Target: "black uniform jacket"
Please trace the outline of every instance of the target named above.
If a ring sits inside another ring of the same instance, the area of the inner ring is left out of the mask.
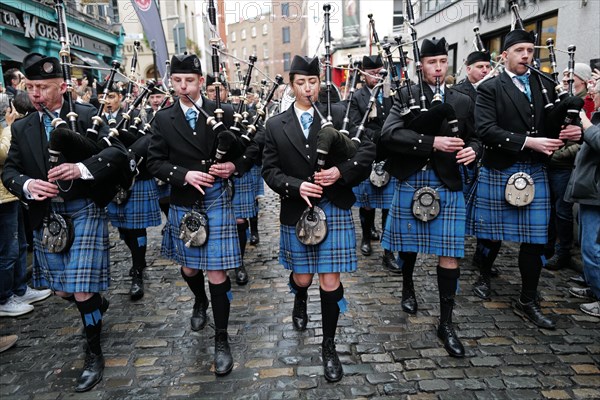
[[[172,105],[157,112],[152,128],[154,132],[151,137],[148,152],[148,159],[147,166],[150,173],[159,179],[172,185],[170,199],[172,204],[189,207],[193,205],[200,195],[197,189],[185,183],[185,176],[189,170],[207,172],[209,165],[204,161],[214,159],[215,145],[217,136],[211,128],[207,126],[205,116],[199,113],[195,131],[190,128],[178,100]],[[246,153],[233,161],[236,168],[236,174],[241,175],[250,169],[258,151],[258,147],[254,141],[246,149]],[[233,123],[233,109],[228,105],[223,103],[224,117],[224,124],[230,127]],[[202,96],[202,108],[210,115],[214,115],[216,104]]]
[[[11,126],[12,134],[11,146],[4,167],[2,177],[3,182],[10,192],[17,196],[28,205],[31,228],[39,227],[47,211],[50,200],[41,201],[27,200],[23,192],[23,186],[28,179],[34,179],[47,180],[49,165],[48,143],[45,131],[38,112],[34,112],[17,121]],[[125,147],[116,145],[107,148],[86,159],[82,162],[94,177],[94,180],[75,180],[69,192],[61,192],[60,196],[66,200],[85,198],[92,198],[99,206],[104,207],[115,194],[114,188],[117,178],[124,168],[129,168],[128,159]],[[78,118],[77,122],[78,132],[85,132],[92,124],[92,117],[96,114],[96,110],[93,106],[86,104],[74,103]],[[67,122],[68,107],[65,101],[59,116]],[[100,136],[106,136],[106,127],[100,131]],[[69,187],[70,182],[61,182],[62,187]]]
[[[404,128],[404,121],[400,113],[400,102],[396,101],[384,125],[377,145],[383,147],[388,153],[388,158],[385,169],[400,180],[404,180],[430,163],[441,181],[451,190],[456,191],[462,189],[462,181],[456,158],[456,153],[434,151],[433,144],[436,132],[428,133],[420,133]],[[465,141],[465,147],[471,147],[479,155],[481,151],[481,145],[475,134],[473,118],[474,105],[468,96],[453,89],[446,87],[445,92],[445,102],[453,106],[458,120],[459,136]],[[440,136],[455,136],[445,120],[442,127]],[[428,85],[424,85],[428,108],[433,97],[433,93]],[[418,88],[416,84],[411,88],[414,97],[418,100]],[[406,89],[402,89],[403,97],[407,98]]]
[[[528,161],[545,162],[550,158],[542,153],[523,148],[527,136],[544,137],[544,102],[538,81],[532,73],[530,80],[530,86],[532,94],[531,104],[523,93],[515,86],[510,77],[505,71],[498,76],[490,79],[479,86],[475,112],[476,129],[484,146],[483,165],[490,168],[503,169],[508,167],[519,161]],[[551,101],[555,100],[554,90],[551,84],[544,82]]]
[[[456,90],[469,96],[474,103],[476,102],[477,96],[477,90],[470,81],[466,78],[460,82],[451,87],[453,88],[452,89]]]
[[[359,126],[365,113],[366,113],[371,94],[371,90],[366,85],[354,93],[351,103],[349,116],[352,122],[357,126]],[[384,124],[385,120],[389,114],[393,103],[390,97],[383,97],[383,104],[381,104],[377,101],[375,101],[375,106],[377,110],[376,118],[368,118],[365,124],[365,132],[372,140],[375,133],[379,133]]]
[[[281,204],[280,223],[287,225],[292,225],[296,223],[307,206],[305,202],[300,196],[300,185],[306,181],[311,181],[314,173],[317,156],[316,149],[317,135],[321,126],[321,120],[316,113],[309,131],[308,140],[305,137],[292,105],[286,111],[270,118],[266,124],[262,174],[265,181],[271,188],[281,196]],[[364,137],[354,157],[336,165],[341,174],[341,178],[333,185],[324,188],[324,196],[339,208],[350,209],[356,200],[351,188],[368,177],[371,170],[371,165],[375,157],[375,146],[369,138]],[[331,108],[335,128],[339,130],[342,125],[345,109],[334,104]],[[318,104],[319,109],[324,116],[327,110],[325,105]],[[350,123],[349,130],[351,137],[356,131],[356,127]]]

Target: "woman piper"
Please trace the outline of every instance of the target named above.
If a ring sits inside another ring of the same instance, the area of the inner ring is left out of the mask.
[[[334,339],[339,314],[347,308],[339,273],[355,271],[357,266],[356,241],[351,209],[356,199],[351,189],[368,176],[375,156],[375,145],[365,137],[354,156],[332,166],[326,164],[323,170],[316,172],[317,142],[325,106],[316,104],[317,113],[311,103],[318,99],[320,84],[319,59],[294,56],[288,78],[296,98],[293,105],[284,112],[269,119],[266,126],[262,174],[267,184],[281,196],[280,229],[280,253],[279,260],[285,269],[291,270],[289,285],[295,295],[294,308],[292,314],[294,329],[304,331],[307,325],[307,293],[315,273],[319,274],[322,320],[323,326],[322,355],[325,378],[331,382],[339,381],[344,374],[335,347]],[[296,235],[296,225],[307,206],[319,206],[325,213],[329,232],[321,243],[314,245],[303,244]],[[336,130],[341,129],[344,112],[342,108],[326,107],[331,110],[333,125]],[[353,126],[349,132],[355,131]]]

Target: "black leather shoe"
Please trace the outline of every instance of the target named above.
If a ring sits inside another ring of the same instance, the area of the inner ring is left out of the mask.
[[[293,325],[295,330],[302,331],[306,330],[308,320],[307,311],[307,299],[302,299],[296,294],[294,302],[294,306],[292,314]]]
[[[196,331],[202,330],[205,326],[207,322],[207,315],[206,311],[208,307],[208,303],[202,302],[196,299],[193,309],[191,320],[191,330]]]
[[[91,389],[102,380],[105,363],[103,355],[99,355],[89,352],[86,355],[82,374],[77,380],[77,384],[75,388],[75,392],[85,392]]]
[[[459,358],[464,357],[465,353],[464,348],[461,342],[457,336],[454,330],[453,324],[450,322],[446,322],[440,324],[438,328],[437,334],[440,339],[444,342],[444,347],[450,356]]]
[[[245,285],[249,282],[249,277],[244,265],[243,263],[240,268],[236,268],[235,271],[236,279],[236,283],[241,286]]]
[[[393,252],[384,249],[384,253],[382,263],[383,267],[390,271],[390,272],[398,274],[402,274],[402,269],[396,262]]]
[[[324,370],[324,374],[327,381],[332,382],[336,382],[340,380],[343,376],[343,369],[336,350],[334,340],[333,338],[325,338],[322,344],[322,357]]]
[[[365,256],[369,256],[372,254],[372,250],[370,242],[370,240],[363,238],[361,242],[360,250],[363,255]]]
[[[144,295],[143,272],[136,270],[132,279],[131,287],[129,292],[131,300],[137,300],[141,299]]]
[[[233,367],[233,360],[228,342],[228,337],[227,330],[216,330],[215,339],[215,354],[214,358],[215,370],[215,374],[218,376],[223,376],[228,374],[232,371]]]
[[[482,256],[478,251],[476,251],[473,257],[472,261],[472,265],[478,269],[481,270]],[[492,266],[490,272],[490,276],[492,277],[496,277],[500,275],[498,267]]]
[[[547,264],[545,266],[546,269],[554,271],[571,267],[571,255],[560,255],[556,254],[547,260]]]
[[[373,227],[370,232],[370,240],[377,241],[381,240],[380,239],[380,235],[378,231]]]
[[[533,301],[526,303],[522,303],[518,299],[513,306],[513,311],[518,315],[529,320],[539,327],[541,328],[554,330],[556,326],[554,321],[544,315],[541,310],[539,303],[537,301]]]
[[[403,287],[402,295],[402,299],[401,304],[402,310],[410,314],[416,314],[418,309],[418,305],[413,287],[411,287],[406,289],[406,291]]]
[[[491,285],[489,277],[485,277],[480,275],[477,281],[473,284],[472,288],[475,295],[484,300],[489,300],[491,295]]]
[[[250,234],[249,243],[251,245],[257,245],[260,241],[260,240],[258,232],[254,233],[252,233]]]

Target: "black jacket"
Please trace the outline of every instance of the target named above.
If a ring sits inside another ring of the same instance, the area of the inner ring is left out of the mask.
[[[365,113],[366,113],[371,93],[371,91],[366,85],[354,93],[350,106],[350,112],[349,116],[354,125],[359,126]],[[376,133],[378,134],[381,130],[392,106],[392,99],[384,97],[383,104],[379,104],[379,102],[375,101],[375,107],[377,110],[376,118],[368,118],[365,124],[365,132],[372,140]]]
[[[462,189],[462,181],[455,153],[434,151],[433,144],[437,132],[425,133],[420,133],[404,128],[405,124],[400,112],[401,108],[398,100],[394,105],[385,123],[377,145],[385,148],[388,153],[387,171],[400,180],[404,180],[419,170],[429,162],[443,183],[447,185],[450,190],[457,191]],[[445,102],[453,106],[458,120],[459,136],[465,141],[465,147],[471,147],[479,155],[481,151],[481,146],[475,134],[473,119],[473,103],[468,96],[450,88],[445,88]],[[443,122],[440,136],[455,136],[446,122]],[[428,106],[434,96],[431,90],[427,84],[424,88]],[[413,96],[418,99],[418,88],[415,84],[412,88]],[[407,98],[405,88],[402,95]]]
[[[31,228],[39,227],[48,209],[50,200],[40,201],[26,200],[23,190],[23,186],[28,179],[36,179],[47,180],[49,165],[48,140],[38,112],[34,112],[17,121],[11,126],[12,136],[11,146],[3,169],[2,180],[8,190],[28,205]],[[103,208],[116,193],[115,183],[123,168],[128,168],[128,157],[124,146],[120,145],[107,148],[86,159],[82,162],[94,177],[94,180],[75,180],[69,192],[61,192],[61,197],[66,200],[85,198],[90,198]],[[92,105],[74,103],[78,117],[77,124],[79,133],[84,132],[91,127],[92,118],[96,113],[96,109]],[[60,115],[63,120],[67,121],[68,106],[65,101],[61,110]],[[105,128],[100,133],[101,137],[107,133]],[[62,186],[68,186],[70,183],[64,182]]]
[[[491,168],[504,169],[519,161],[547,162],[550,158],[542,153],[523,148],[527,136],[540,137],[546,137],[544,123],[545,115],[543,98],[539,84],[535,76],[531,75],[530,84],[532,95],[531,104],[523,93],[515,86],[510,77],[505,71],[498,76],[490,79],[479,86],[475,112],[476,129],[484,146],[483,165]],[[555,100],[554,87],[544,81],[551,101]]]
[[[159,111],[153,123],[153,132],[150,141],[147,166],[150,173],[159,179],[172,185],[170,198],[172,204],[183,206],[193,206],[200,194],[194,187],[185,183],[185,176],[189,170],[208,172],[208,165],[203,160],[213,160],[217,135],[207,126],[205,117],[199,112],[195,133],[189,125],[178,101],[172,105]],[[258,147],[254,141],[246,149],[246,153],[233,161],[236,167],[236,175],[241,175],[251,168],[258,151]],[[233,123],[233,109],[228,105],[223,103],[224,117],[224,124],[230,127]],[[202,108],[210,115],[214,115],[216,104],[202,96]]]
[[[456,90],[469,96],[473,102],[474,103],[476,102],[477,96],[477,91],[476,89],[470,81],[466,78],[459,82],[459,83],[452,86],[452,89]]]
[[[310,129],[308,139],[305,138],[293,106],[284,112],[270,118],[266,123],[265,140],[263,159],[262,175],[266,183],[281,196],[281,202],[280,223],[287,225],[292,225],[296,223],[307,206],[299,193],[300,185],[306,181],[311,181],[314,173],[317,156],[316,149],[317,135],[320,129],[321,121],[316,112]],[[354,157],[336,165],[341,173],[341,177],[334,185],[324,188],[324,196],[337,206],[343,209],[350,209],[356,200],[351,188],[368,177],[375,154],[375,146],[369,138],[363,138],[357,152]],[[341,129],[345,109],[334,104],[331,109],[335,129]],[[351,136],[355,133],[356,127],[350,124],[349,131]],[[324,105],[318,105],[320,111],[325,114],[325,109]]]

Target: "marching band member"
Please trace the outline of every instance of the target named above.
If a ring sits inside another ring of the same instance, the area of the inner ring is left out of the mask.
[[[280,229],[280,253],[279,260],[286,269],[291,270],[289,285],[295,295],[294,308],[292,314],[294,329],[302,331],[307,327],[307,293],[315,273],[319,274],[323,335],[322,354],[325,378],[333,382],[342,379],[343,370],[336,351],[334,339],[340,311],[344,312],[346,305],[343,286],[340,280],[340,272],[354,272],[357,266],[356,241],[351,212],[351,207],[356,200],[351,188],[367,177],[375,154],[375,146],[368,138],[364,137],[355,157],[315,173],[317,136],[322,122],[320,117],[310,105],[318,99],[320,84],[319,58],[309,58],[296,55],[291,64],[289,78],[296,99],[292,107],[268,120],[266,126],[262,173],[266,183],[281,196]],[[329,232],[322,243],[315,245],[305,245],[297,239],[295,227],[307,205],[314,204],[322,208],[326,215]],[[340,129],[345,109],[332,107],[334,129]],[[316,105],[321,111],[325,108],[321,105]]]
[[[402,310],[415,315],[418,308],[412,279],[417,253],[436,254],[439,258],[437,273],[440,303],[440,322],[437,333],[448,353],[455,357],[464,357],[464,348],[454,330],[452,317],[459,274],[458,258],[464,257],[465,213],[465,203],[459,166],[469,164],[475,161],[480,146],[475,137],[473,125],[473,104],[469,97],[441,84],[439,88],[442,102],[451,105],[458,121],[458,135],[450,130],[450,124],[442,125],[442,132],[416,132],[406,127],[400,112],[399,101],[394,106],[383,127],[379,144],[392,154],[388,159],[388,171],[398,179],[390,212],[381,246],[391,251],[399,251],[399,263],[403,272]],[[424,93],[430,106],[434,95],[433,85],[443,81],[448,69],[448,47],[445,38],[423,40],[420,54],[423,67]],[[418,214],[419,208],[429,213],[438,212],[437,216],[423,220]],[[430,204],[420,203],[422,199],[437,199]],[[420,112],[432,113],[432,110]],[[401,95],[406,96],[405,89]]]
[[[231,201],[231,189],[229,179],[235,172],[244,173],[246,157],[239,160],[213,164],[215,144],[219,137],[208,125],[205,117],[197,108],[205,110],[209,116],[214,113],[217,105],[200,94],[204,79],[199,59],[195,54],[184,54],[171,57],[171,81],[179,100],[172,105],[158,112],[153,127],[154,131],[149,150],[148,169],[156,177],[171,185],[171,202],[167,228],[163,238],[162,254],[182,265],[181,274],[195,296],[195,301],[191,321],[192,330],[197,331],[203,329],[207,321],[208,300],[204,285],[204,270],[208,277],[215,328],[215,375],[226,375],[233,369],[233,360],[228,341],[227,329],[229,318],[231,295],[231,284],[226,271],[240,266],[241,260],[233,208]],[[200,230],[196,230],[186,243],[180,235],[186,218],[195,214],[202,215],[199,220],[205,221],[204,243],[195,245],[190,243]],[[231,107],[224,107],[224,124],[231,126],[233,113]],[[187,97],[194,99],[194,105]]]
[[[580,127],[569,126],[560,133],[559,138],[547,138],[544,120],[544,102],[539,81],[531,78],[527,66],[532,63],[534,51],[534,34],[519,30],[513,30],[505,38],[502,55],[505,60],[505,72],[479,85],[475,114],[476,129],[484,145],[484,155],[476,186],[469,199],[468,231],[479,239],[484,246],[480,277],[474,286],[483,298],[489,298],[491,290],[490,269],[497,255],[502,239],[521,243],[518,260],[522,283],[520,297],[514,305],[514,311],[543,329],[555,329],[555,321],[542,313],[537,292],[538,283],[544,260],[544,246],[547,240],[547,231],[550,207],[550,197],[546,167],[550,155],[564,145],[561,139],[578,141],[581,135]],[[546,84],[551,101],[555,100],[554,89],[551,84]],[[535,194],[530,190],[535,186]]]
[[[377,187],[368,178],[352,189],[357,198],[357,204],[359,208],[360,221],[362,230],[361,253],[367,257],[372,253],[370,240],[379,240],[379,235],[374,227],[375,213],[376,208],[382,209],[382,232],[383,232],[393,196],[396,178],[392,178],[385,186]],[[353,95],[350,107],[350,117],[355,125],[359,125],[364,114],[371,111],[367,109],[372,90],[378,82],[377,76],[383,65],[381,57],[377,55],[364,56],[362,60],[362,68],[365,73],[364,78],[366,84]],[[392,100],[388,97],[384,97],[381,90],[376,103],[375,117],[369,118],[365,127],[367,135],[372,139],[375,134],[379,135],[392,104]],[[393,252],[384,249],[383,266],[392,272],[401,273],[401,269],[395,261]]]
[[[30,99],[38,111],[31,113],[12,125],[12,142],[2,176],[4,185],[29,206],[30,226],[34,229],[34,243],[35,259],[33,276],[34,286],[46,286],[53,290],[56,295],[75,302],[80,313],[87,342],[84,366],[75,388],[76,393],[92,389],[103,377],[104,361],[100,341],[103,315],[109,303],[99,293],[109,288],[109,261],[107,216],[103,204],[94,203],[101,194],[111,190],[110,185],[120,168],[127,168],[128,158],[124,147],[112,146],[79,163],[66,163],[50,168],[48,144],[52,129],[50,117],[41,113],[41,103],[66,121],[69,107],[63,97],[66,87],[58,58],[32,53],[23,60],[27,90]],[[50,211],[60,214],[70,220],[73,226],[73,243],[58,253],[44,245],[44,222]],[[89,128],[96,111],[92,106],[74,102],[74,107],[78,115],[77,126],[79,132],[85,132]]]

